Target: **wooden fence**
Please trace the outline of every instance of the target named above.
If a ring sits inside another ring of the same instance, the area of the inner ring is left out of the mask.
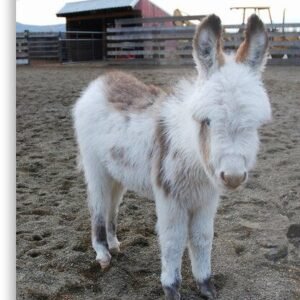
[[[27,32],[23,32],[25,33],[17,33],[16,36],[16,63],[19,64],[27,64],[29,63],[29,59],[28,46]]]
[[[57,60],[59,57],[59,33],[53,32],[34,32],[24,31],[26,32],[16,33],[17,53],[17,62],[19,56],[20,58],[20,54],[17,50],[21,48],[19,46],[21,42],[25,47],[21,49],[24,51],[21,55],[26,56],[30,60],[38,59],[51,60]]]
[[[40,59],[55,60],[61,62],[86,61],[93,60],[105,60],[113,64],[141,64],[193,64],[192,55],[192,40],[196,26],[177,26],[187,21],[200,21],[205,16],[195,16],[122,19],[115,21],[115,27],[108,28],[106,32],[44,32],[38,33],[30,32],[16,33],[16,52],[17,62],[24,63],[29,60]],[[279,64],[300,65],[300,22],[291,24],[266,24],[269,33],[270,45],[268,64]],[[244,27],[240,25],[224,25],[224,49],[228,52],[236,49],[243,40]]]
[[[171,20],[173,25],[178,18],[183,21],[188,20],[201,20],[202,16],[191,16],[187,17],[151,18],[128,19],[118,20],[115,27],[107,29],[107,56],[110,62],[115,63],[138,63],[161,64],[192,64],[192,41],[195,30],[195,26],[171,26],[165,24]],[[300,65],[300,23],[295,23],[291,24],[266,24],[270,41],[269,56],[268,63],[273,64],[296,64]],[[224,25],[224,50],[227,52],[237,49],[244,37],[243,33],[244,27],[240,25]],[[131,25],[135,26],[129,27]]]
[[[29,60],[49,60],[63,62],[86,61],[101,59],[104,50],[102,44],[103,36],[103,32],[80,32],[76,31],[58,32],[24,32],[16,34],[16,50],[17,64],[20,60],[20,59],[25,57]]]

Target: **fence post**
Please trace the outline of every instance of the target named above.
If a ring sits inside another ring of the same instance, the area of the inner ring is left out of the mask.
[[[79,59],[79,55],[78,54],[79,50],[78,43],[79,45],[78,38],[78,32],[76,32],[76,60],[74,61],[78,61]]]
[[[28,34],[29,36],[29,31],[28,30],[24,30],[24,39],[25,39],[27,43],[27,47],[28,59],[30,59],[29,43]]]
[[[102,60],[105,61],[106,59],[106,42],[107,44],[106,37],[106,33],[107,27],[105,26],[107,26],[104,19],[102,21]]]
[[[30,61],[30,51],[29,36],[29,30],[24,30],[24,39],[26,40],[27,44],[27,50],[28,64]]]
[[[59,32],[58,37],[58,58],[60,63],[64,62],[63,61],[62,48],[61,33],[62,32]]]
[[[94,43],[94,34],[93,32],[91,38],[92,36],[92,57],[94,61],[95,59],[95,51],[94,46],[95,48]]]

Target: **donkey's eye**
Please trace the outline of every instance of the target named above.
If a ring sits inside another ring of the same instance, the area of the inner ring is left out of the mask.
[[[211,120],[209,118],[205,118],[202,122],[203,125],[210,126]]]

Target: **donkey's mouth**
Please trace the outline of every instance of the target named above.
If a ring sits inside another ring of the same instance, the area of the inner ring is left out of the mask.
[[[243,189],[244,185],[245,184],[241,184],[236,186],[224,185],[223,183],[223,187],[224,186],[226,190],[231,191],[237,191]]]

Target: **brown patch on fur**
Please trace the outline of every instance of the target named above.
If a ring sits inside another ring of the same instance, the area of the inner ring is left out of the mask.
[[[225,58],[222,50],[222,46],[220,42],[220,46],[217,46],[221,49],[218,50],[217,58],[219,67],[223,66],[225,63]]]
[[[267,34],[265,31],[264,25],[262,21],[259,19],[257,15],[253,14],[248,19],[246,28],[245,33],[245,38],[244,40],[239,47],[236,53],[236,61],[239,62],[244,62],[247,58],[250,46],[251,37],[259,32],[264,32],[266,36]],[[268,46],[268,42],[267,42],[264,49],[263,50],[264,53]]]
[[[161,121],[158,121],[156,132],[156,137],[159,147],[159,155],[157,163],[157,176],[156,181],[157,185],[163,189],[165,193],[166,196],[170,195],[171,187],[170,181],[165,178],[164,163],[165,160],[169,152],[169,141],[167,140],[165,127]]]
[[[115,146],[110,149],[111,157],[115,160],[123,160],[124,158],[124,150],[123,148],[115,147]]]
[[[112,104],[115,109],[121,111],[128,111],[135,112],[145,110],[149,107],[153,105],[159,97],[160,98],[164,93],[163,90],[153,85],[148,86],[133,76],[129,74],[117,71],[106,73],[105,79],[107,88],[107,96],[108,102]]]
[[[151,94],[155,96],[159,96],[162,92],[162,89],[158,87],[153,85],[149,85],[148,88]]]
[[[206,164],[207,169],[210,169],[209,159],[210,157],[210,142],[209,129],[207,124],[203,121],[200,126],[200,142],[201,150],[203,154],[204,163]]]
[[[127,158],[126,160],[125,153],[125,152],[124,148],[113,146],[110,150],[110,152],[112,159],[126,167],[130,166],[130,163]]]

